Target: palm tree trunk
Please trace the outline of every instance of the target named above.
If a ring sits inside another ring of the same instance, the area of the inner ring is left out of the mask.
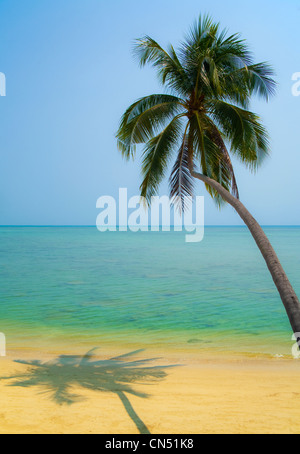
[[[270,242],[259,224],[240,201],[226,190],[221,184],[210,178],[191,169],[190,168],[191,175],[196,178],[215,189],[222,197],[227,202],[235,209],[250,231],[265,260],[274,282],[278,290],[283,303],[299,347],[300,347],[300,304],[297,296],[283,269],[275,252]]]

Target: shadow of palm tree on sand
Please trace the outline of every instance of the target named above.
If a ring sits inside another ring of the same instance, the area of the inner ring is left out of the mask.
[[[71,393],[71,387],[76,385],[89,390],[115,393],[120,399],[128,415],[134,423],[141,434],[150,434],[148,428],[134,410],[127,395],[137,396],[143,398],[148,398],[149,394],[139,392],[133,388],[133,384],[150,384],[163,379],[167,376],[165,369],[175,366],[152,366],[148,364],[159,358],[141,359],[132,360],[133,356],[144,350],[137,350],[105,360],[95,360],[94,351],[97,349],[92,349],[84,355],[68,356],[62,355],[50,361],[44,362],[37,360],[28,361],[16,360],[16,362],[30,366],[25,373],[1,378],[6,380],[15,379],[9,386],[32,387],[39,387],[46,393],[50,394],[51,399],[60,405],[65,404],[70,405],[83,399],[79,395]]]

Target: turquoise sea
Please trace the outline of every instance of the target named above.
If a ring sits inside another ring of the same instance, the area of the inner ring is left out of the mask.
[[[0,331],[6,335],[7,350],[20,348],[45,349],[54,344],[82,348],[109,344],[127,346],[171,348],[194,352],[218,352],[227,351],[274,355],[278,354],[291,355],[291,329],[281,301],[264,262],[248,230],[243,227],[206,227],[204,239],[201,243],[185,243],[184,232],[99,232],[93,227],[0,227]],[[300,227],[265,227],[266,231],[297,293],[300,294]]]

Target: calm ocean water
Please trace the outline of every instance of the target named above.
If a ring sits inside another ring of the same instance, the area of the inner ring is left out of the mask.
[[[184,233],[164,232],[141,233],[113,232],[100,233],[94,228],[17,228],[1,227],[0,232],[0,331],[6,334],[8,348],[44,348],[52,344],[100,346],[104,344],[126,345],[136,344],[142,348],[152,345],[184,349],[195,352],[204,349],[273,354],[290,354],[292,343],[290,326],[280,299],[264,262],[252,238],[245,227],[206,227],[204,240],[200,243],[187,244],[184,240]],[[297,293],[300,294],[300,228],[272,228],[265,229]]]

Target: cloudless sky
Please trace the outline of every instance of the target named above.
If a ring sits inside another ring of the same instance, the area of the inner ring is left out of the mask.
[[[237,0],[147,0],[0,0],[0,72],[5,73],[7,81],[7,97],[0,97],[0,225],[94,225],[97,217],[96,200],[102,195],[117,196],[119,187],[127,187],[130,195],[136,195],[141,181],[139,162],[125,163],[117,150],[115,135],[121,115],[127,106],[141,96],[163,91],[152,68],[140,69],[132,55],[132,44],[135,38],[148,34],[165,46],[170,41],[176,46],[184,37],[190,26],[200,13],[208,13],[232,33],[239,32],[247,39],[257,61],[269,61],[277,72],[278,90],[276,97],[267,104],[256,99],[250,107],[260,114],[270,134],[272,154],[255,176],[236,162],[236,172],[242,201],[262,224],[300,225],[299,197],[300,193],[300,97],[292,97],[292,74],[300,71],[299,25],[300,21],[300,0],[253,0],[249,2]],[[196,193],[205,196],[206,224],[241,224],[231,206],[219,211],[205,192],[203,185],[199,182]],[[167,182],[161,186],[161,194],[168,194]]]

